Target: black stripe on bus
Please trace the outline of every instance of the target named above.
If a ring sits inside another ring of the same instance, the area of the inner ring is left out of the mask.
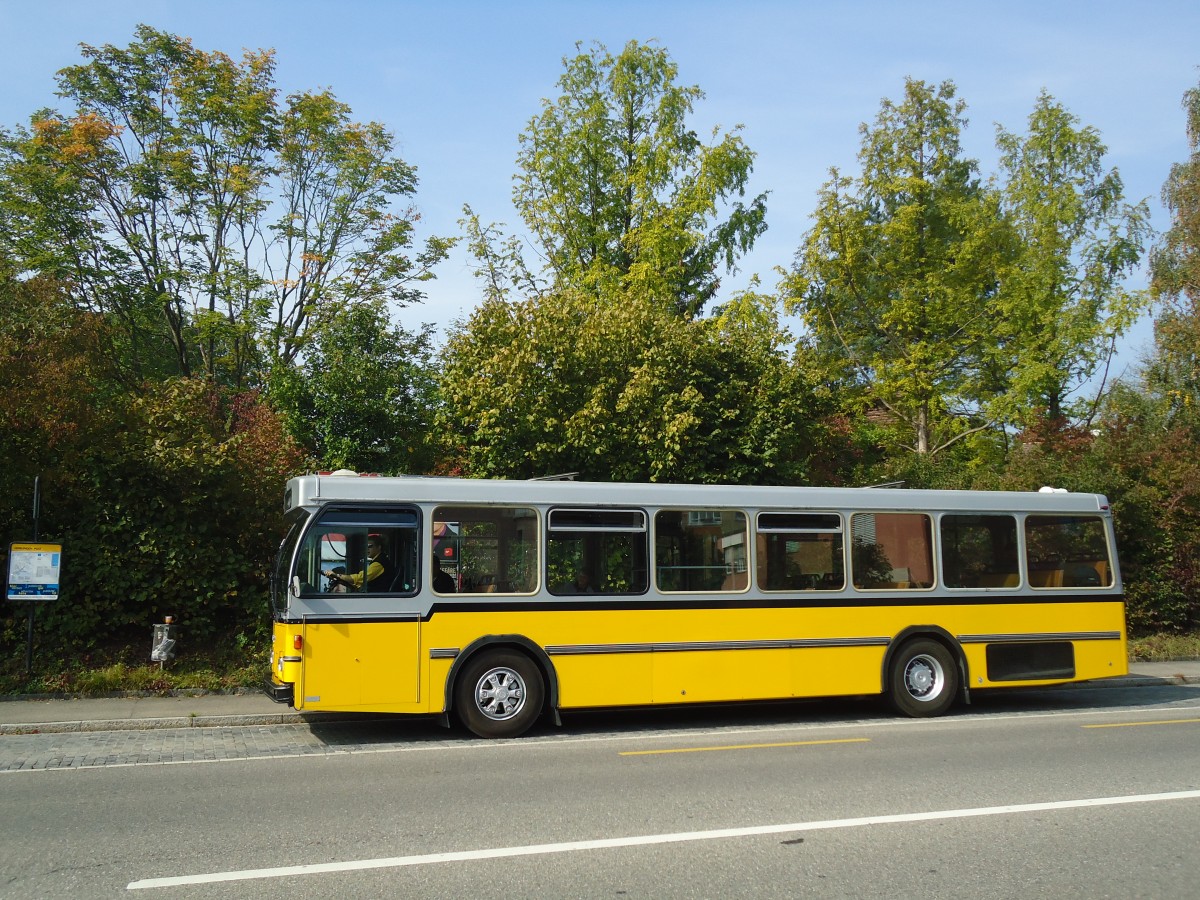
[[[960,635],[957,638],[959,642],[965,644],[988,643],[1011,643],[1057,641],[1083,641],[1116,640],[1120,639],[1120,632],[1113,631],[1103,632],[1065,632],[1043,633],[1014,633],[994,634]]]
[[[451,603],[434,603],[424,618],[426,622],[438,613],[519,612],[572,612],[658,610],[694,610],[815,609],[827,610],[877,607],[900,608],[999,605],[1006,606],[1023,605],[1099,603],[1124,603],[1124,595],[1106,595],[1052,594],[1038,596],[1018,595],[977,597],[973,596],[871,597],[838,596],[825,599],[802,598],[726,597],[700,598],[693,597],[674,599],[616,598],[605,600],[595,599],[571,602],[516,598],[479,602]]]
[[[679,652],[796,649],[863,647],[885,647],[891,642],[890,637],[874,637],[810,639],[746,640],[723,641],[661,642],[606,644],[546,645],[544,649],[549,656]]]
[[[678,599],[634,597],[597,598],[580,601],[525,599],[517,597],[453,603],[435,602],[424,615],[419,612],[323,614],[314,616],[279,617],[277,621],[289,623],[362,623],[430,620],[438,614],[549,612],[581,612],[657,610],[701,611],[705,610],[806,609],[834,610],[876,607],[903,608],[997,605],[1001,606],[1100,603],[1124,604],[1124,595],[1057,593],[1043,595],[1015,594],[976,596],[954,596],[936,595],[873,597],[838,596],[824,599],[787,597],[773,598],[757,597],[750,599],[742,595],[702,598],[682,596]]]

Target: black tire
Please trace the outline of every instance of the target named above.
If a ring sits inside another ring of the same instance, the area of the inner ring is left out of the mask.
[[[905,643],[894,655],[889,668],[889,699],[893,707],[902,714],[912,717],[933,717],[946,713],[955,702],[959,689],[959,669],[951,652],[940,642],[930,639],[915,639]]]
[[[544,701],[545,687],[540,669],[528,656],[516,650],[493,650],[480,653],[469,661],[457,677],[455,685],[455,707],[458,717],[468,730],[483,738],[512,738],[524,733],[539,719]]]

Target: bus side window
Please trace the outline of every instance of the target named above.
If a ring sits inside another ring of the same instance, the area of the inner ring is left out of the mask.
[[[564,595],[595,593],[608,594],[641,594],[647,590],[647,517],[643,510],[552,509],[548,516],[546,583],[551,594]]]
[[[1103,519],[1097,516],[1062,516],[1028,515],[1025,521],[1025,533],[1028,573],[1031,586],[1048,588],[1065,587],[1073,588],[1110,587],[1113,583],[1112,569]]]
[[[453,579],[458,594],[531,593],[537,589],[539,528],[538,516],[535,509],[524,507],[470,506],[444,506],[434,509],[432,527],[434,550],[438,553],[442,570]]]
[[[660,510],[655,517],[655,565],[657,587],[664,592],[714,591],[744,591],[748,586],[747,516],[742,511],[723,509],[699,509],[695,510]]]
[[[930,588],[934,582],[932,542],[932,523],[929,515],[922,513],[896,512],[855,513],[851,516],[853,585],[860,590],[905,590]]]
[[[756,576],[759,589],[766,591],[838,591],[845,587],[844,543],[841,517],[836,513],[765,513],[758,514],[756,534]]]
[[[1020,581],[1016,521],[1012,515],[978,515],[944,514],[940,521],[943,584],[951,588],[989,588],[1016,587]]]

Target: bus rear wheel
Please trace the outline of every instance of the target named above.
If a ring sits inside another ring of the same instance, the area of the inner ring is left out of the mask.
[[[525,733],[537,720],[541,713],[545,690],[540,670],[528,656],[514,650],[494,650],[483,653],[468,662],[457,679],[455,687],[455,707],[459,718],[468,730],[483,738],[512,738]]]
[[[950,709],[957,697],[959,677],[957,665],[950,651],[940,642],[930,639],[916,639],[905,643],[895,655],[890,665],[889,678],[889,698],[892,705],[898,712],[911,717],[929,717],[942,715]]]

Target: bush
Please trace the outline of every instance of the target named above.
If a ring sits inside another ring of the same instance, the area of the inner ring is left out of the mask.
[[[107,419],[95,422],[91,441],[50,468],[43,480],[41,537],[63,543],[63,578],[60,599],[39,609],[36,622],[41,649],[56,656],[126,642],[140,647],[147,639],[149,625],[171,614],[192,643],[201,644],[233,632],[263,633],[268,619],[268,569],[281,532],[280,501],[283,482],[300,467],[300,456],[269,409],[253,394],[226,392],[204,381],[185,379],[149,386],[143,396],[109,408]],[[24,611],[10,610],[1,639],[10,651],[24,646]]]

